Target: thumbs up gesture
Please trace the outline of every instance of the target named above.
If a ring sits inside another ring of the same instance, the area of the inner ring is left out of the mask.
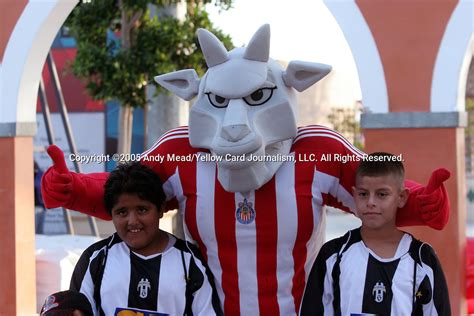
[[[63,152],[56,145],[51,145],[47,150],[49,156],[51,157],[53,164],[44,174],[41,180],[41,191],[44,203],[47,208],[63,207],[81,212],[86,214],[104,219],[110,219],[110,215],[105,209],[103,204],[104,186],[109,174],[105,172],[99,173],[82,174],[69,171],[67,167]]]
[[[64,206],[70,201],[73,184],[73,178],[71,173],[67,168],[64,154],[60,148],[55,145],[50,145],[47,150],[48,155],[52,158],[53,164],[44,174],[41,180],[41,192],[46,208],[52,208]]]
[[[440,168],[433,172],[425,189],[416,197],[419,211],[424,222],[434,229],[442,229],[447,222],[449,218],[450,209],[449,198],[443,183],[450,177],[450,172],[444,168]]]

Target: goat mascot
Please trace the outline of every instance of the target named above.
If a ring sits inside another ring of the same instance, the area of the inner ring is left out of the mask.
[[[363,154],[337,133],[323,126],[296,127],[297,108],[295,90],[302,91],[314,84],[329,73],[331,67],[321,64],[297,61],[290,62],[286,70],[269,57],[270,27],[264,24],[254,35],[247,46],[228,51],[212,33],[202,29],[198,30],[198,38],[209,69],[201,79],[192,68],[162,75],[155,78],[159,84],[185,100],[196,99],[190,110],[189,127],[179,127],[164,134],[155,145],[141,156],[141,162],[156,171],[163,181],[169,209],[178,208],[183,215],[186,238],[197,244],[214,277],[219,299],[226,315],[294,315],[298,313],[307,277],[318,250],[324,239],[325,204],[354,212],[354,203],[350,193],[355,180],[355,170]],[[102,205],[103,187],[108,173],[78,174],[67,170],[63,152],[53,145],[48,151],[54,162],[42,178],[42,192],[48,208],[61,206],[102,218],[109,218]],[[396,215],[398,225],[427,225],[440,230],[449,218],[449,200],[443,183],[450,175],[446,169],[434,171],[427,187],[406,180],[410,193],[408,204]],[[352,157],[347,161],[328,161],[328,157]]]

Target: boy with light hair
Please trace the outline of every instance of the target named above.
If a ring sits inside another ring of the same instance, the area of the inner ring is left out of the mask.
[[[409,193],[404,184],[404,166],[395,156],[387,153],[372,153],[361,162],[356,172],[356,182],[353,191],[357,215],[362,220],[362,226],[324,244],[310,273],[301,308],[301,315],[441,315],[450,315],[450,305],[446,281],[438,259],[431,246],[398,229],[396,225],[397,210],[405,205]]]

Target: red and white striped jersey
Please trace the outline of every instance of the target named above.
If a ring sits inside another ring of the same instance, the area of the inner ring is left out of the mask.
[[[289,154],[295,159],[283,162],[272,179],[256,191],[241,193],[226,192],[217,180],[217,167],[214,161],[198,159],[196,155],[209,154],[208,150],[192,148],[189,143],[187,126],[167,132],[142,158],[143,163],[153,168],[162,178],[170,208],[178,207],[184,216],[186,237],[197,243],[215,278],[216,287],[226,315],[294,315],[298,313],[307,278],[318,251],[324,240],[324,229],[325,215],[322,209],[325,204],[347,210],[353,209],[354,203],[350,192],[355,180],[355,171],[363,154],[336,132],[321,126],[310,126],[299,129]]]

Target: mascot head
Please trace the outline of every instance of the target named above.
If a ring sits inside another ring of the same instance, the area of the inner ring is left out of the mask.
[[[229,52],[215,35],[204,29],[198,30],[198,39],[209,69],[201,79],[193,69],[182,70],[154,77],[159,84],[185,100],[198,96],[191,108],[189,118],[189,132],[190,142],[193,147],[210,149],[211,153],[223,158],[218,163],[218,179],[225,190],[232,192],[246,192],[258,189],[273,177],[283,160],[277,158],[289,154],[293,139],[297,132],[296,120],[297,114],[295,90],[302,91],[314,84],[330,72],[331,67],[327,65],[297,61],[290,62],[286,70],[273,60],[269,59],[270,31],[269,24],[259,28],[250,41],[247,47],[236,48]]]

